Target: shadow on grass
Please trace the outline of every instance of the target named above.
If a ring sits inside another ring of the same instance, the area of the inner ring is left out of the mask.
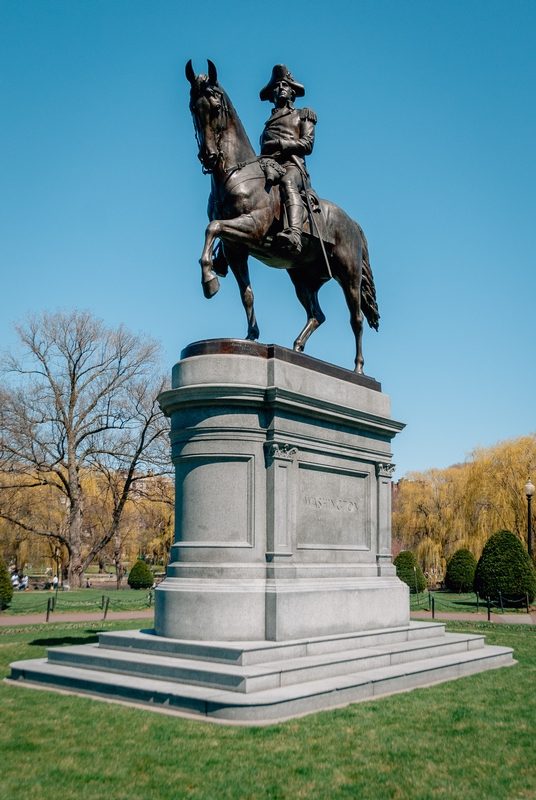
[[[99,642],[98,641],[98,631],[91,630],[85,635],[81,634],[72,636],[65,635],[56,637],[52,636],[45,638],[38,638],[28,642],[28,646],[51,647],[69,645],[79,645]]]
[[[79,645],[93,643],[98,643],[98,633],[109,632],[109,628],[104,627],[100,629],[89,628],[74,635],[60,635],[54,636],[52,633],[49,637],[37,638],[27,643],[29,646],[50,647],[72,645]],[[140,633],[150,634],[154,634],[154,629],[149,628],[145,629],[141,629]]]

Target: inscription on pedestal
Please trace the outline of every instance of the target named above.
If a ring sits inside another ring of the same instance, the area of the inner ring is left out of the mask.
[[[346,499],[336,499],[324,497],[316,497],[304,496],[303,501],[306,506],[318,509],[333,510],[352,513],[353,512],[357,512],[358,508],[357,502]]]

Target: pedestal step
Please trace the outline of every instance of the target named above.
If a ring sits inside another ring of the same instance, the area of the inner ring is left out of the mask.
[[[408,640],[408,636],[421,628],[420,624],[406,628],[406,640],[303,656],[284,658],[268,662],[247,665],[187,657],[179,653],[193,643],[178,642],[174,656],[164,652],[143,652],[131,646],[122,650],[100,645],[88,645],[51,649],[48,658],[12,663],[11,680],[23,685],[40,685],[47,688],[79,692],[117,700],[148,704],[223,721],[231,720],[249,724],[258,724],[457,678],[471,673],[515,663],[510,648],[486,646],[482,636],[440,634],[441,626],[422,623],[435,635],[427,636],[428,631],[422,628],[423,638]],[[277,643],[248,643],[242,647],[242,654],[267,650],[276,653],[282,649]],[[227,649],[225,643],[204,643],[208,650],[221,656]],[[293,647],[319,646],[319,641],[292,643]],[[139,636],[125,631],[125,639],[133,641],[140,641]],[[110,646],[114,635],[106,633],[105,642]],[[234,644],[228,651],[241,651]]]
[[[107,632],[99,634],[99,648],[129,650],[138,652],[155,653],[175,657],[239,665],[243,666],[334,652],[380,646],[415,640],[421,640],[445,635],[445,623],[434,623],[417,621],[402,627],[345,634],[337,634],[278,642],[274,641],[208,642],[189,641],[156,636],[152,630]]]
[[[471,637],[448,634],[433,639],[356,649],[271,662],[260,665],[240,666],[143,653],[135,653],[102,649],[97,645],[88,645],[50,649],[48,655],[48,663],[100,671],[104,671],[147,677],[152,679],[179,682],[238,692],[249,693],[352,673],[367,671],[423,659],[463,652],[484,647],[484,637]]]

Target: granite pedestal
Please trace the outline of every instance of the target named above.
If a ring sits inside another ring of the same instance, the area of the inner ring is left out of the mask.
[[[237,340],[210,340],[188,346],[173,371],[172,388],[158,398],[171,423],[172,456],[176,471],[176,531],[166,578],[155,591],[155,629],[101,634],[99,644],[51,649],[48,658],[11,664],[11,679],[22,685],[61,689],[214,719],[257,724],[459,677],[469,673],[513,663],[511,648],[487,647],[482,636],[446,634],[443,625],[409,621],[409,589],[397,577],[391,561],[391,440],[405,426],[391,419],[389,399],[375,380],[282,348]]]
[[[404,625],[409,621],[408,587],[399,580],[391,560],[391,440],[404,426],[390,418],[390,402],[376,381],[279,347],[232,340],[216,340],[189,346],[173,371],[173,388],[159,397],[163,409],[171,418],[172,457],[176,468],[176,536],[165,581],[156,590],[156,634],[179,639],[240,641],[266,639],[275,641]]]

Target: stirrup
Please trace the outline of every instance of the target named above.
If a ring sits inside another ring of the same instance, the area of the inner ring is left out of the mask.
[[[301,239],[301,234],[294,229],[288,228],[276,235],[276,238],[279,243],[287,249],[294,253],[299,254],[302,248]]]

